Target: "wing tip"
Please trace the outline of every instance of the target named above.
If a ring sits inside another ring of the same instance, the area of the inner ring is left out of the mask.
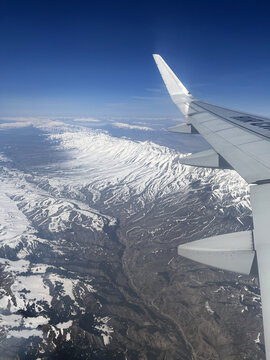
[[[152,55],[154,59],[156,63],[158,59],[162,59],[160,55],[158,54],[152,54]]]

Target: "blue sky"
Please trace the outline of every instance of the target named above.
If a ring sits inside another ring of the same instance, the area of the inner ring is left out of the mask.
[[[167,1],[159,4],[155,1],[108,1],[93,2],[80,0],[74,1],[32,1],[0,0],[0,116],[64,116],[135,117],[180,116],[179,112],[169,99],[151,55],[158,52],[165,59],[186,86],[196,97],[222,105],[270,116],[270,24],[270,4],[265,1]]]

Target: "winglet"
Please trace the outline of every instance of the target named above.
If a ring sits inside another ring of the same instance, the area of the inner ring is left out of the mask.
[[[173,72],[160,55],[156,54],[153,54],[153,57],[165,84],[170,95],[181,95],[192,96],[189,92]]]

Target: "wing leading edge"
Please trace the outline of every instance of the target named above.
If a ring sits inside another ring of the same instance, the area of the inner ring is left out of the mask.
[[[212,147],[212,149],[183,158],[183,164],[206,167],[219,168],[230,168],[236,170],[246,181],[250,186],[251,201],[254,227],[253,231],[221,235],[184,244],[178,246],[178,254],[202,263],[227,270],[248,274],[254,272],[255,267],[259,274],[262,303],[266,357],[270,360],[270,241],[269,236],[270,200],[270,119],[221,107],[201,101],[193,97],[159,55],[155,54],[153,56],[169,93],[173,101],[184,115],[186,119],[186,123],[174,127],[167,130],[179,133],[195,134],[200,133]]]

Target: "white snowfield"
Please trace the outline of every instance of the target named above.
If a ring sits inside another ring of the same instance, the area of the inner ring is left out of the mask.
[[[14,248],[19,242],[19,236],[25,233],[30,234],[30,224],[27,218],[28,214],[38,225],[46,224],[51,232],[57,232],[64,231],[71,227],[71,223],[75,223],[82,227],[95,231],[102,231],[104,224],[103,216],[101,217],[99,213],[93,210],[85,204],[82,204],[74,200],[70,201],[63,198],[53,198],[49,193],[30,184],[26,180],[19,175],[19,182],[17,172],[7,171],[2,175],[3,181],[0,182],[0,200],[3,199],[1,203],[0,218],[0,245],[7,245]],[[106,217],[110,225],[114,225],[116,221],[114,218]]]
[[[123,204],[134,197],[134,201],[142,207],[145,203],[169,194],[186,191],[191,182],[198,180],[203,184],[219,184],[218,188],[213,191],[213,195],[221,199],[230,193],[232,201],[238,206],[249,207],[249,194],[244,180],[233,171],[204,169],[191,167],[179,164],[179,160],[183,155],[166,147],[158,145],[152,142],[139,142],[124,138],[116,138],[103,131],[85,129],[69,131],[50,135],[50,139],[57,142],[57,149],[66,151],[70,157],[68,161],[62,163],[60,169],[55,168],[48,180],[50,185],[60,191],[67,187],[72,192],[77,192],[85,185],[93,195],[93,202],[100,200],[101,192],[110,192],[110,197],[105,199],[104,203]]]
[[[5,192],[5,184],[1,180],[0,185],[0,205],[1,203],[0,212],[0,242],[1,246],[6,245],[13,248],[17,246],[20,241],[20,235],[27,230],[29,223],[26,216],[18,209],[16,205]]]

